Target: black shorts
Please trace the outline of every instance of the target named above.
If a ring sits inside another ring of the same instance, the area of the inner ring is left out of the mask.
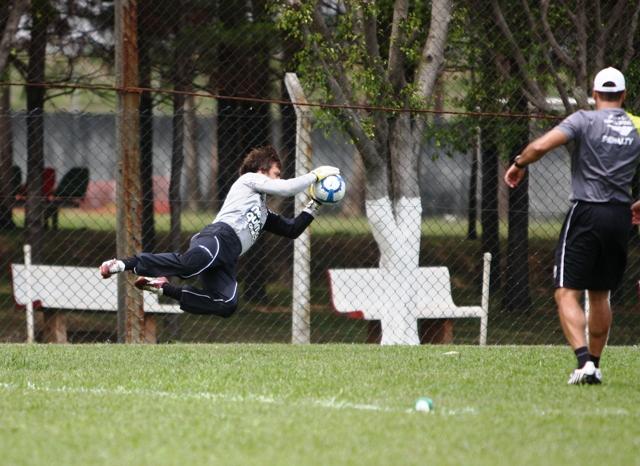
[[[554,283],[556,288],[568,288],[580,290],[615,290],[620,283],[626,266],[628,245],[631,229],[631,212],[629,204],[613,203],[592,203],[577,200],[570,210],[565,220],[555,254]]]

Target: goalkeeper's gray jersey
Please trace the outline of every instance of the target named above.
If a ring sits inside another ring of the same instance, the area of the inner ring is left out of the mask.
[[[603,109],[592,111],[577,111],[561,122],[557,127],[576,143],[571,155],[572,201],[603,202],[618,202],[627,203],[631,202],[631,184],[640,157],[640,137],[639,130],[634,123],[637,118],[621,109]]]
[[[316,180],[315,175],[311,173],[295,178],[286,180],[272,179],[263,174],[250,172],[239,177],[231,187],[221,208],[213,223],[223,222],[231,226],[238,236],[242,247],[241,255],[245,253],[255,242],[264,226],[267,218],[266,194],[274,195],[282,197],[289,197],[303,191]]]

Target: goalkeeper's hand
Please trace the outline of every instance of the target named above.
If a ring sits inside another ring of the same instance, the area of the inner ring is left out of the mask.
[[[329,166],[319,166],[310,172],[316,176],[316,181],[319,181],[329,176],[334,175],[339,175],[340,171],[337,167]]]
[[[311,199],[306,205],[302,211],[306,212],[315,217],[315,216],[318,212],[318,211],[322,204],[314,199]]]

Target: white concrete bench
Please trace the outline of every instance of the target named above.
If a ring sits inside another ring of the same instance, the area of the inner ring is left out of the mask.
[[[418,325],[417,320],[423,318],[480,318],[479,345],[486,345],[488,322],[490,253],[485,253],[481,306],[457,306],[452,299],[449,271],[447,267],[426,267],[405,271],[392,271],[378,268],[356,269],[332,269],[328,271],[332,304],[337,312],[355,318],[380,321],[382,330],[381,344],[419,344]]]
[[[11,264],[13,294],[16,304],[21,307],[26,307],[29,302],[33,303],[33,307],[44,311],[45,321],[45,340],[49,342],[67,342],[64,312],[73,311],[93,311],[116,312],[118,304],[117,287],[117,279],[102,279],[97,268],[70,266],[38,265]],[[151,293],[143,293],[145,315],[144,326],[145,342],[156,342],[156,328],[155,315],[182,313],[178,305],[159,304],[158,295]]]

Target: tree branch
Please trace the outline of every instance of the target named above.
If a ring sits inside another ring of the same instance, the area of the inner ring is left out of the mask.
[[[433,92],[434,86],[444,60],[444,53],[453,6],[451,0],[433,0],[431,11],[431,22],[428,36],[425,43],[417,70],[416,79],[416,87],[419,95],[424,99],[428,98]]]
[[[361,154],[366,165],[371,166],[377,166],[381,164],[382,160],[379,156],[374,143],[368,136],[362,125],[361,118],[355,109],[344,108],[339,111],[345,116],[346,128],[354,144]],[[318,56],[325,73],[332,95],[331,99],[333,103],[340,105],[349,105],[354,103],[350,91],[350,89],[345,70],[340,63],[328,63],[321,52],[318,44],[314,40],[313,45],[316,56]],[[333,42],[321,11],[317,3],[313,13],[313,20],[312,25],[317,32],[321,35],[326,44]],[[311,32],[305,27],[304,34],[308,36]]]
[[[612,11],[608,16],[608,20],[605,26],[603,31],[605,42],[614,27],[616,26],[623,16],[627,17],[625,14],[629,2],[626,0],[618,0]],[[599,3],[598,1],[594,3]]]
[[[626,45],[624,54],[623,59],[623,70],[621,71],[626,71],[631,61],[635,55],[635,37],[638,26],[638,22],[640,14],[640,1],[638,1],[634,12],[630,24],[627,34]]]
[[[367,54],[366,59],[369,65],[386,85],[390,85],[386,72],[381,62],[380,48],[378,43],[376,17],[370,14],[370,6],[371,0],[364,0],[359,10],[362,15],[362,33],[365,39],[365,43]],[[387,119],[383,112],[374,111],[372,114],[375,124],[378,130],[375,134],[379,146],[385,145],[389,135],[389,127]]]
[[[594,11],[595,31],[595,48],[596,46],[595,55],[595,65],[597,69],[602,69],[604,66],[605,38],[605,30],[603,21],[601,13],[600,1],[595,1],[593,7]]]
[[[9,53],[10,55],[11,44],[16,34],[20,19],[31,3],[29,0],[15,0],[12,7],[10,7],[9,15],[6,21],[2,37],[0,40],[0,75],[2,75],[8,61]]]
[[[402,24],[407,20],[408,14],[408,0],[397,0],[394,5],[391,36],[390,35],[388,62],[388,70],[387,75],[390,82],[395,90],[401,89],[406,84],[403,70],[404,64],[403,56],[401,49],[405,43],[405,39]]]
[[[546,107],[546,97],[536,81],[531,79],[526,60],[516,41],[510,28],[505,19],[501,8],[497,0],[491,0],[495,20],[503,36],[509,44],[511,50],[511,54],[517,65],[519,73],[529,93],[533,98],[532,103],[540,108]]]
[[[563,105],[568,114],[572,109],[566,87],[559,74],[551,57],[548,47],[543,47],[542,50],[543,56],[554,80],[556,88],[563,103]],[[538,25],[530,8],[527,0],[521,0],[522,7],[525,12],[529,25],[529,27],[533,34],[536,41],[541,44],[543,43],[543,39],[540,34]],[[536,105],[535,101],[530,100],[539,110],[547,112],[552,110],[545,100],[544,106],[540,107]]]
[[[576,15],[577,17],[576,25],[577,35],[577,49],[578,47],[576,73],[578,88],[583,91],[576,93],[576,98],[582,108],[586,108],[586,101],[589,88],[587,67],[588,61],[588,56],[587,45],[588,41],[587,22],[588,21],[585,9],[584,0],[579,0],[577,6],[578,11]]]
[[[541,19],[543,30],[548,41],[557,57],[566,65],[574,70],[576,66],[574,60],[561,48],[551,30],[548,20],[548,14],[549,0],[541,0]]]

